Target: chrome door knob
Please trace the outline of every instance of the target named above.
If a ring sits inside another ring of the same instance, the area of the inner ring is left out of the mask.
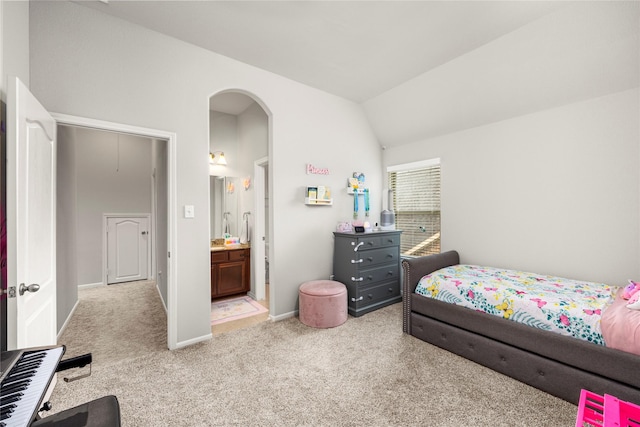
[[[40,289],[40,285],[36,284],[32,284],[28,286],[27,286],[23,283],[21,283],[19,287],[19,294],[22,296],[26,292],[36,292]]]

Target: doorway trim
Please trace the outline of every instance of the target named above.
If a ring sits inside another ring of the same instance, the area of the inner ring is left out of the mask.
[[[176,242],[176,207],[176,167],[177,133],[129,125],[70,115],[55,113],[51,113],[57,124],[61,124],[138,135],[167,141],[167,174],[168,190],[167,221],[168,225],[167,236],[167,259],[168,273],[166,278],[167,282],[167,345],[170,350],[178,348],[177,335],[177,276],[176,259],[177,255],[175,242]]]
[[[266,271],[265,261],[269,255],[265,250],[265,239],[267,227],[265,221],[266,216],[265,203],[265,167],[268,166],[268,156],[254,161],[254,204],[255,214],[254,227],[255,231],[254,236],[257,243],[255,250],[255,256],[252,257],[254,266],[255,278],[254,282],[255,286],[254,292],[257,300],[262,300],[266,298],[266,287],[265,283]]]

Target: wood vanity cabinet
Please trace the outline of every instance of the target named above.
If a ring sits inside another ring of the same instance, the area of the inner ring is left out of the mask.
[[[211,299],[236,294],[245,293],[250,290],[250,248],[242,249],[228,249],[216,251],[211,251]]]

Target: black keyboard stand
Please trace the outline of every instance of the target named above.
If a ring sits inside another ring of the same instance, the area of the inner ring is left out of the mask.
[[[55,372],[59,372],[75,368],[82,368],[89,364],[89,372],[85,374],[80,375],[71,378],[67,377],[63,377],[65,382],[69,382],[73,381],[90,376],[91,372],[92,354],[88,353],[83,355],[60,361]]]

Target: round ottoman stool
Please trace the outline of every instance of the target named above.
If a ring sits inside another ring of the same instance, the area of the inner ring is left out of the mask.
[[[300,287],[299,292],[299,317],[301,322],[306,325],[317,328],[329,328],[338,326],[344,323],[347,319],[347,290],[345,285],[339,282],[330,280],[316,280],[303,283]]]

